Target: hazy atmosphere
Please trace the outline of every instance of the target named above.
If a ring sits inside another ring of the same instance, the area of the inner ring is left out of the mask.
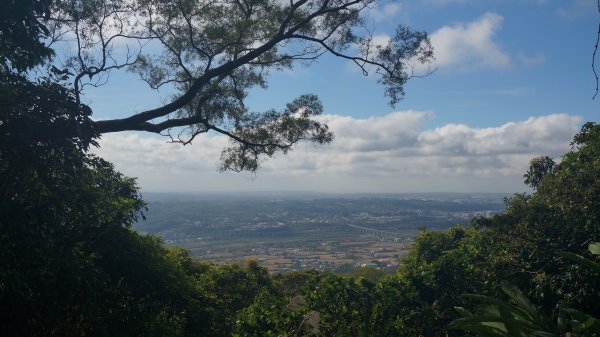
[[[532,157],[543,155],[557,157],[569,149],[569,142],[585,120],[594,120],[598,102],[593,100],[595,85],[591,62],[596,30],[595,1],[515,1],[424,0],[414,1],[381,2],[368,13],[377,24],[373,36],[384,43],[398,22],[429,33],[434,50],[433,75],[411,80],[406,87],[406,97],[394,107],[390,107],[374,76],[366,76],[349,61],[325,57],[308,66],[272,73],[266,90],[254,88],[248,100],[251,109],[261,111],[281,107],[299,94],[316,93],[324,103],[324,115],[318,118],[327,122],[336,137],[332,144],[321,146],[300,143],[287,155],[266,160],[257,173],[217,173],[219,154],[228,141],[224,136],[209,134],[199,135],[191,145],[168,144],[168,138],[136,132],[104,134],[97,152],[126,174],[137,178],[143,191],[262,191],[266,190],[352,192],[512,192],[527,190],[521,179]],[[110,80],[112,85],[88,90],[85,97],[94,110],[96,119],[114,118],[155,106],[170,96],[167,92],[157,96],[132,74],[115,74]],[[424,74],[427,70],[415,67],[416,74]]]

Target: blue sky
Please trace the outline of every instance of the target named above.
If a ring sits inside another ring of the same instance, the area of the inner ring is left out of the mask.
[[[435,72],[428,77],[412,80],[406,87],[406,97],[394,107],[390,107],[375,77],[366,77],[346,61],[327,56],[309,67],[300,67],[271,75],[268,89],[253,91],[248,102],[253,109],[263,110],[280,107],[300,94],[315,93],[322,99],[325,109],[325,119],[336,134],[336,142],[323,148],[301,143],[290,155],[266,161],[258,174],[217,174],[218,156],[226,139],[209,134],[187,147],[166,143],[166,139],[142,133],[110,134],[103,136],[99,153],[128,175],[137,177],[143,190],[200,192],[225,191],[304,190],[330,192],[514,192],[526,190],[521,179],[532,157],[546,154],[556,157],[568,150],[570,139],[584,121],[596,121],[600,98],[592,99],[596,85],[590,64],[600,17],[594,0],[554,1],[550,0],[415,0],[382,2],[369,14],[374,23],[375,35],[384,39],[399,22],[429,33],[436,53]],[[114,118],[160,104],[160,97],[147,89],[130,74],[113,74],[109,84],[86,94],[97,118]]]

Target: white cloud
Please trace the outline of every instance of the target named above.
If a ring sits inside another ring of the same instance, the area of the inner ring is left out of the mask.
[[[532,55],[522,54],[524,53],[520,53],[516,55],[518,59],[521,64],[526,67],[531,67],[539,65],[544,63],[545,61],[545,55],[541,53],[537,53]]]
[[[385,34],[377,34],[372,37],[372,44],[377,47],[386,47],[389,43],[391,41],[391,37],[389,35]]]
[[[532,117],[524,121],[507,123],[501,126],[492,128],[473,128],[460,124],[451,124],[421,133],[419,140],[423,150],[429,155],[448,156],[460,156],[469,157],[529,154],[544,154],[557,155],[566,149],[566,145],[576,130],[580,119],[579,117],[562,114],[555,114],[542,117]]]
[[[127,175],[139,177],[140,183],[145,190],[158,191],[310,190],[336,192],[471,191],[503,192],[523,190],[522,177],[531,158],[541,155],[557,157],[567,151],[570,140],[577,131],[581,117],[564,114],[553,114],[486,128],[476,128],[461,124],[449,124],[431,129],[424,129],[422,124],[433,117],[431,112],[406,111],[392,113],[385,116],[360,119],[347,116],[331,115],[322,116],[336,136],[334,143],[328,146],[299,145],[290,154],[267,160],[257,175],[250,174],[216,173],[221,149],[229,142],[222,136],[199,136],[192,146],[170,144],[163,138],[148,137],[141,134],[108,134],[103,137],[98,154],[112,162]]]
[[[450,26],[445,26],[431,34],[430,38],[434,49],[435,60],[434,65],[439,68],[450,68],[464,70],[469,70],[483,68],[506,68],[511,66],[511,60],[508,54],[505,53],[494,39],[495,35],[500,28],[504,17],[494,13],[486,13],[475,21],[465,24],[461,23]]]
[[[392,19],[398,15],[402,10],[402,5],[398,2],[388,2],[378,1],[374,7],[369,10],[368,14],[371,19],[376,23],[381,22]]]
[[[417,140],[421,123],[427,117],[432,113],[415,111],[406,111],[404,112],[395,112],[382,117],[372,117],[365,119],[356,119],[348,116],[328,115],[323,116],[323,121],[328,124],[333,132],[335,133],[336,139],[334,144],[336,148],[346,151],[356,151],[363,152],[382,151],[394,149],[398,147],[412,146]]]

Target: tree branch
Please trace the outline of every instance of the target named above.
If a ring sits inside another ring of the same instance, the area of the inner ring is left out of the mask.
[[[598,46],[600,41],[600,25],[599,23],[597,33],[596,40],[592,57],[592,67],[593,73],[595,77],[596,86],[594,96],[593,94],[593,99],[595,99],[598,94],[599,90],[599,76],[596,70],[595,63],[596,65],[596,55],[598,50]],[[600,0],[598,0],[597,3],[597,7],[599,14],[600,12]]]

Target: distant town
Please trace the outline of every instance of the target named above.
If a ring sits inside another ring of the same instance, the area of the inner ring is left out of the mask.
[[[194,256],[215,263],[221,263],[254,259],[272,272],[282,272],[304,269],[320,269],[342,271],[367,266],[382,268],[395,268],[420,229],[445,230],[454,224],[467,224],[475,217],[488,217],[503,211],[505,194],[417,194],[361,195],[280,194],[239,195],[235,194],[201,195],[151,194],[144,197],[148,202],[147,220],[139,222],[136,227],[139,231],[160,236],[169,245],[176,245],[189,249]]]

